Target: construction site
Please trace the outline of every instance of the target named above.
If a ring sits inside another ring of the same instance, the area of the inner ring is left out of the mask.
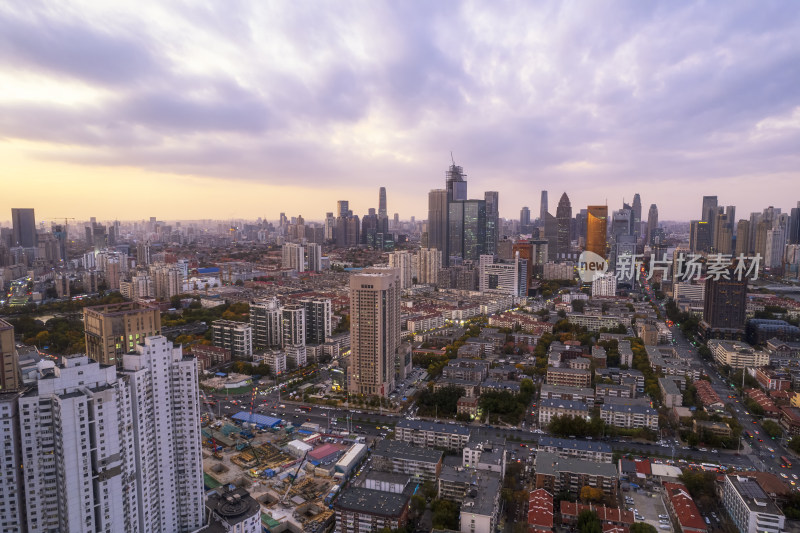
[[[203,424],[203,451],[204,479],[209,490],[225,484],[246,489],[261,506],[263,527],[268,531],[278,533],[285,531],[316,533],[327,533],[334,528],[335,518],[331,503],[349,473],[365,454],[365,446],[340,436],[321,434],[315,424],[305,424],[298,429],[266,416],[258,419],[259,424],[243,422],[235,416],[230,419],[206,419]]]

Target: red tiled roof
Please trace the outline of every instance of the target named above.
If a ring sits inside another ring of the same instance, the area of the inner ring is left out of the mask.
[[[553,501],[553,497],[549,492],[542,488],[530,492],[529,500],[528,524],[534,528],[551,530],[553,526],[553,512],[554,508]]]
[[[650,460],[635,460],[636,472],[649,476],[652,474]]]
[[[684,531],[687,529],[706,531],[707,526],[693,500],[689,494],[687,489],[683,484],[675,483],[664,483],[665,492],[670,500],[672,507],[681,526]]]
[[[309,452],[309,458],[313,460],[320,460],[338,451],[346,449],[345,446],[327,443],[317,447]]]

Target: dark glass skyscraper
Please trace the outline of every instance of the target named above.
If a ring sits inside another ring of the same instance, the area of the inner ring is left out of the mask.
[[[486,242],[485,253],[493,255],[497,254],[497,243],[499,239],[499,193],[496,191],[486,191],[484,195],[485,196],[486,216]]]
[[[658,210],[656,204],[651,204],[649,209],[647,222],[646,243],[652,246],[655,231],[658,227]]]
[[[642,209],[641,198],[639,193],[635,193],[633,200],[632,209],[633,213],[633,233],[638,243],[641,231],[642,213]]]
[[[541,191],[540,208],[540,215],[539,213],[540,224],[544,224],[546,217],[546,213],[548,213],[548,192],[545,190]]]
[[[12,246],[20,246],[24,248],[32,248],[36,247],[36,229],[34,209],[30,208],[12,208]]]
[[[429,192],[428,198],[429,202],[428,217],[428,247],[437,249],[441,251],[443,263],[446,267],[449,256],[448,253],[447,239],[448,229],[448,192],[444,189],[436,189]]]
[[[378,215],[381,216],[388,217],[387,206],[386,187],[380,187],[379,192],[379,202]]]
[[[747,284],[747,278],[738,281],[731,268],[728,280],[723,279],[715,280],[711,277],[706,278],[703,319],[700,325],[700,329],[705,338],[738,338],[742,335],[746,318]]]
[[[558,254],[567,254],[570,250],[571,236],[570,227],[572,216],[571,203],[565,191],[559,201],[556,212],[557,226],[557,240],[556,244],[558,249]]]

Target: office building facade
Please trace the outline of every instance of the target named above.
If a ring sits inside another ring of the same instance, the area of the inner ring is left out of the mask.
[[[86,352],[88,357],[102,364],[113,365],[119,364],[121,355],[134,349],[136,345],[149,336],[159,335],[161,331],[161,320],[159,308],[134,302],[125,303],[88,307],[84,308],[83,312]]]

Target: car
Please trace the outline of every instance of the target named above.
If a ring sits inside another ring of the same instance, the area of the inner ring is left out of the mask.
[[[786,479],[788,479],[788,477],[785,473],[781,472],[780,475],[782,477]]]
[[[797,474],[793,474],[795,473],[791,474],[791,475],[794,480],[798,480],[798,478]]]

